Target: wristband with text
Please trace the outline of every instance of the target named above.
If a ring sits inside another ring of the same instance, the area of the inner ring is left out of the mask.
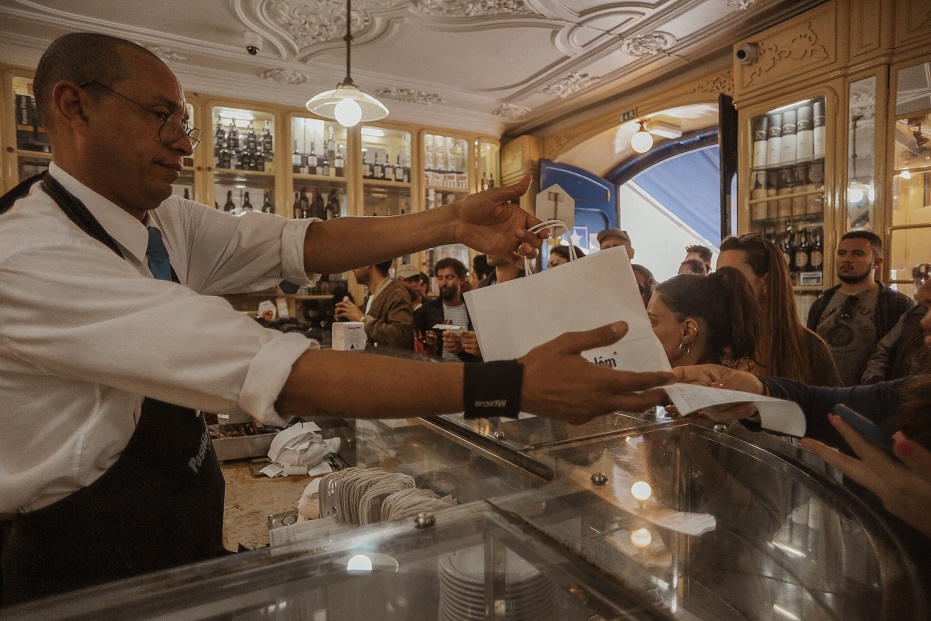
[[[463,393],[465,418],[470,419],[506,416],[507,417],[517,417],[520,411],[520,404],[523,370],[523,365],[516,360],[481,362],[464,364],[464,382]]]

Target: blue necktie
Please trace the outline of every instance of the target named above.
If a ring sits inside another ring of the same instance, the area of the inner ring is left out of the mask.
[[[157,279],[172,281],[172,272],[167,249],[163,241],[161,231],[155,227],[148,227],[148,232],[149,238],[147,252],[148,264],[153,275]]]

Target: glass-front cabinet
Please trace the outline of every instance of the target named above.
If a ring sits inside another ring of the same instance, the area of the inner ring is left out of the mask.
[[[21,181],[46,170],[51,160],[51,148],[45,128],[42,124],[37,112],[33,90],[33,79],[24,75],[13,75],[7,77],[12,96],[7,103],[11,106],[12,116],[4,121],[4,127],[12,126],[11,136],[14,140],[5,140],[7,153],[11,155],[7,172],[16,183],[10,183],[9,188]]]
[[[468,172],[474,169],[470,164],[470,143],[467,138],[424,131],[421,135],[423,166],[424,209],[432,209],[462,199],[471,191],[473,180]],[[468,268],[470,267],[470,252],[468,247],[460,244],[452,244],[429,249],[424,254],[422,271],[432,277],[434,267],[439,260],[447,257],[457,259]],[[431,291],[437,291],[436,282],[431,279]]]
[[[931,60],[903,67],[895,72],[894,124],[892,128],[892,202],[888,224],[891,235],[887,257],[890,275],[898,289],[908,294],[914,294],[912,271],[916,265],[931,263]]]
[[[272,112],[218,105],[209,107],[213,130],[210,138],[213,149],[212,155],[214,202],[216,208],[237,214],[253,211],[265,211],[274,212],[275,180],[275,151],[277,147],[274,137],[277,116]]]
[[[363,196],[362,215],[369,216],[401,215],[412,212],[411,174],[411,131],[373,126],[362,126],[360,130]]]
[[[799,100],[758,114],[750,119],[752,131],[751,186],[749,202],[749,230],[760,233],[781,248],[796,286],[819,286],[823,284],[823,251],[825,195],[825,163],[827,147],[826,104],[824,96]]]

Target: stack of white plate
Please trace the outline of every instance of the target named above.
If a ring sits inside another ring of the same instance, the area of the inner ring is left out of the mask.
[[[483,546],[476,546],[454,552],[439,559],[440,604],[439,611],[439,621],[480,621],[494,616],[494,610],[486,611],[485,588],[485,577],[486,571]],[[508,621],[545,621],[553,618],[557,606],[556,590],[546,576],[512,551],[507,549],[504,599],[505,616]],[[489,567],[488,574],[495,568]]]

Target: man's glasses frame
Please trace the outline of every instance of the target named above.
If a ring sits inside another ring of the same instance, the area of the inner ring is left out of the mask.
[[[183,136],[187,137],[191,143],[192,149],[197,147],[204,137],[204,131],[193,126],[179,113],[171,113],[153,110],[143,105],[115,90],[95,80],[91,80],[79,84],[78,87],[83,89],[93,85],[104,89],[135,105],[142,110],[159,118],[161,122],[159,129],[159,138],[164,144],[168,145],[173,143]]]

